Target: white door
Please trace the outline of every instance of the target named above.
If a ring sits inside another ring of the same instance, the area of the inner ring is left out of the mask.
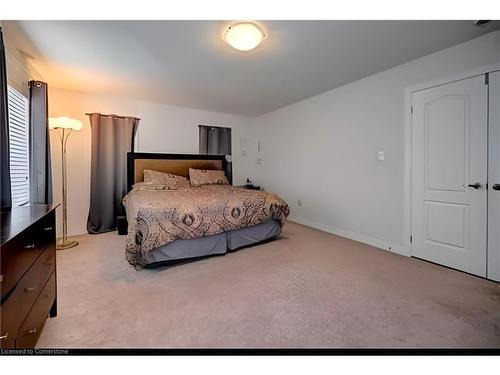
[[[488,268],[487,277],[493,280],[500,281],[500,72],[494,72],[489,74],[489,168],[489,173],[488,210]]]
[[[488,87],[483,75],[412,93],[412,255],[424,259],[481,276],[486,277],[487,215],[487,113]]]

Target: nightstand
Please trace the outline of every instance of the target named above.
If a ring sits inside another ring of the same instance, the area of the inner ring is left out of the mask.
[[[125,215],[118,215],[117,218],[117,223],[118,235],[127,235],[128,231],[128,223]]]
[[[251,184],[244,184],[246,185],[241,185],[237,186],[237,187],[253,190],[261,190],[261,188],[262,187]]]

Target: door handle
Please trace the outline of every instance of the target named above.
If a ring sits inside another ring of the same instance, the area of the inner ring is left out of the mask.
[[[500,191],[500,184],[498,183],[494,183],[496,184],[493,184],[492,188],[493,190]]]
[[[468,184],[468,187],[471,187],[477,190],[478,189],[482,187],[482,185],[481,184],[476,182],[477,183],[472,184]]]

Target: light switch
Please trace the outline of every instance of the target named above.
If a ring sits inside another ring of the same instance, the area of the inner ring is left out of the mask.
[[[383,151],[379,151],[378,154],[378,160],[380,161],[384,161],[385,159],[385,152]]]
[[[262,165],[263,162],[262,158],[257,158],[257,160],[256,160],[258,165]]]

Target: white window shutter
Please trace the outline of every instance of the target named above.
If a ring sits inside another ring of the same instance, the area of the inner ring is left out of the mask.
[[[23,205],[29,202],[29,102],[27,98],[15,89],[8,85],[8,104],[9,126],[10,162],[11,185],[12,207]]]

